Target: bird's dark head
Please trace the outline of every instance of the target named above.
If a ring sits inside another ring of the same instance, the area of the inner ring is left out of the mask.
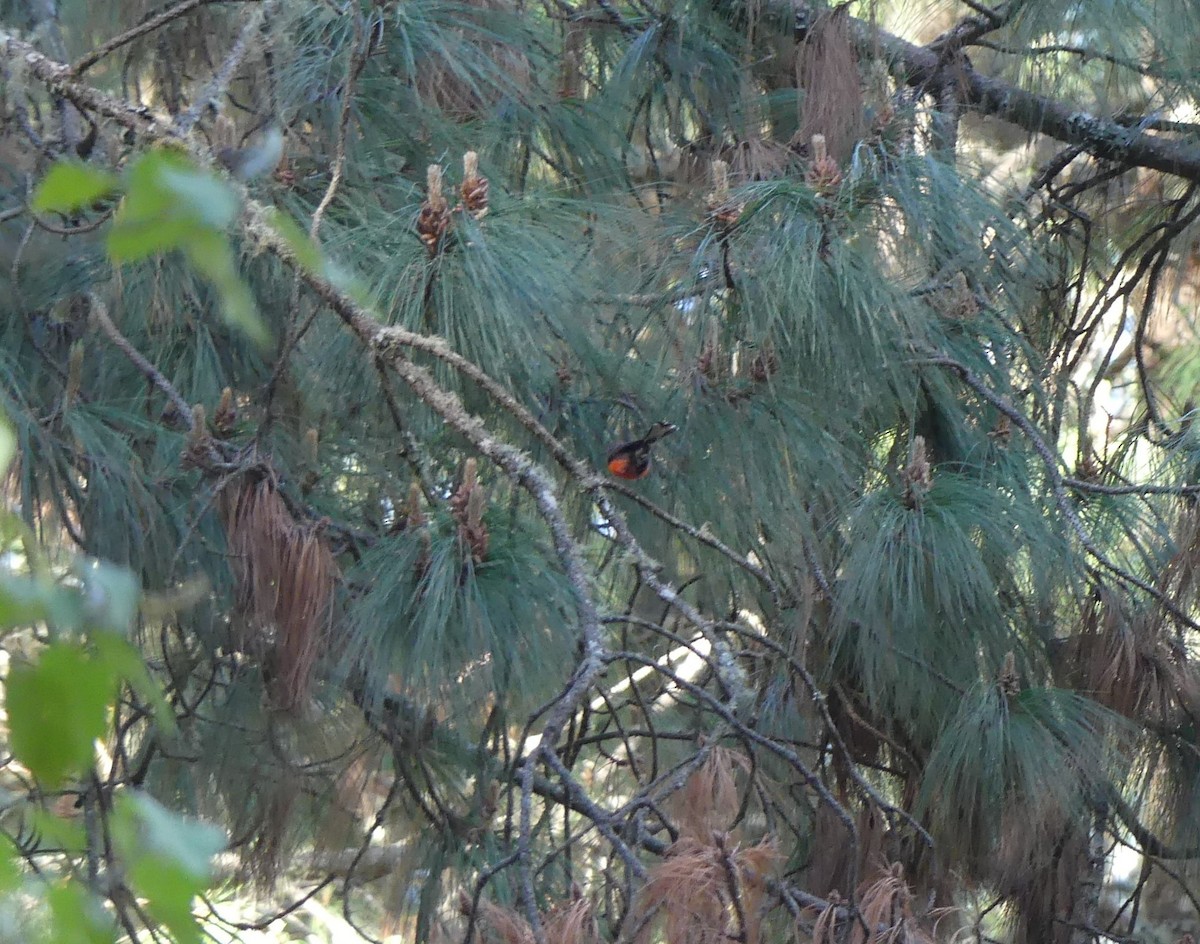
[[[646,434],[644,438],[647,442],[654,442],[676,431],[679,428],[674,424],[661,421],[654,424]]]

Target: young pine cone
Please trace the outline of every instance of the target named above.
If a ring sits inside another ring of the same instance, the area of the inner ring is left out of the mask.
[[[833,192],[841,185],[843,178],[841,170],[836,161],[827,153],[826,142],[823,135],[814,135],[812,139],[812,161],[806,175],[806,181],[812,188],[820,193],[827,194]]]
[[[464,154],[464,177],[460,189],[463,206],[477,221],[487,214],[489,206],[489,182],[487,178],[478,174],[478,154],[473,151],[469,151]]]
[[[427,171],[427,196],[421,207],[416,224],[418,235],[431,257],[436,256],[440,249],[443,238],[449,226],[450,220],[449,206],[443,194],[442,177],[442,168],[437,165],[430,165]]]
[[[709,218],[719,226],[726,229],[731,227],[738,222],[744,209],[744,204],[732,201],[728,177],[728,165],[725,161],[715,160],[712,164],[713,190],[707,194],[705,200]]]

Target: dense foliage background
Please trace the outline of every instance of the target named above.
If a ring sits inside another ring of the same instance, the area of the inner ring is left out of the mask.
[[[1200,927],[1200,627],[1195,244],[1200,233],[1200,9],[1188,0],[783,3],[770,0],[264,0],[260,2],[1,0],[0,17],[0,406],[11,432],[0,600],[11,752],[0,770],[4,930],[14,941],[197,938],[570,942],[1174,941]],[[650,475],[627,483],[605,474],[607,450],[663,419],[680,428],[656,445]],[[17,916],[35,899],[57,923],[31,931]]]

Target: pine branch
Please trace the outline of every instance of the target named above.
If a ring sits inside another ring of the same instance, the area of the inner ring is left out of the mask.
[[[346,294],[317,274],[305,271],[291,248],[270,225],[265,208],[248,199],[242,221],[248,235],[297,270],[311,289],[343,319],[372,355],[381,355],[420,398],[488,458],[504,469],[530,493],[551,531],[552,541],[572,588],[584,641],[584,654],[578,670],[546,724],[543,735],[552,746],[566,722],[603,668],[604,647],[600,637],[598,618],[578,546],[572,538],[549,475],[521,451],[494,438],[480,420],[468,414],[456,394],[441,387],[429,371],[409,360],[405,352],[409,347],[433,355],[470,378],[550,450],[554,457],[584,489],[593,493],[602,514],[610,522],[618,541],[635,557],[640,576],[660,598],[706,634],[718,655],[721,681],[735,704],[749,704],[754,699],[743,673],[714,625],[657,576],[661,566],[644,552],[621,514],[602,493],[608,482],[570,454],[546,428],[499,383],[454,350],[441,338],[417,334],[397,326],[383,326]],[[115,99],[71,78],[69,67],[53,62],[22,41],[0,31],[0,49],[7,58],[24,57],[31,74],[66,97],[153,141],[178,135],[178,129],[152,119],[148,110]],[[235,47],[225,65],[245,54]],[[212,157],[196,144],[197,155],[204,160]]]
[[[1195,630],[1200,630],[1200,623],[1190,617],[1162,590],[1112,561],[1096,543],[1087,529],[1067,492],[1065,479],[1059,468],[1060,460],[1028,418],[1019,410],[980,379],[972,370],[953,358],[937,352],[926,351],[930,363],[950,369],[971,389],[1006,416],[1027,438],[1042,461],[1051,490],[1066,522],[1086,552],[1107,570],[1125,582],[1142,590],[1157,600],[1163,608],[1182,624]]]
[[[82,110],[101,116],[149,140],[161,140],[170,135],[169,120],[157,119],[148,107],[133,104],[106,94],[74,78],[72,67],[54,60],[39,52],[35,47],[4,30],[0,30],[0,56],[11,66],[23,65],[28,75],[45,85],[51,93],[62,96]]]
[[[850,18],[853,39],[860,55],[869,59],[881,53],[895,79],[917,90],[938,89],[949,81],[958,83],[961,103],[981,113],[1000,118],[1033,133],[1044,134],[1068,144],[1078,146],[1094,157],[1131,167],[1138,166],[1200,182],[1200,148],[1177,141],[1160,138],[1118,121],[1102,118],[1050,97],[1034,94],[1002,80],[982,74],[965,61],[948,60],[935,45],[918,46],[860,19]],[[820,12],[811,3],[798,7],[798,13],[813,19]],[[956,38],[959,45],[970,42],[969,33]]]

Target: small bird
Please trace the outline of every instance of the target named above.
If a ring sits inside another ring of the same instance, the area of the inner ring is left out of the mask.
[[[651,465],[650,452],[654,443],[678,429],[676,425],[664,422],[656,422],[642,438],[618,445],[609,452],[607,459],[607,467],[610,473],[620,478],[632,480],[643,478],[648,474]]]
[[[255,178],[274,171],[282,159],[284,152],[284,135],[279,127],[269,127],[255,144],[239,148],[229,146],[220,148],[215,155],[216,160],[235,178],[243,182],[247,182]]]

